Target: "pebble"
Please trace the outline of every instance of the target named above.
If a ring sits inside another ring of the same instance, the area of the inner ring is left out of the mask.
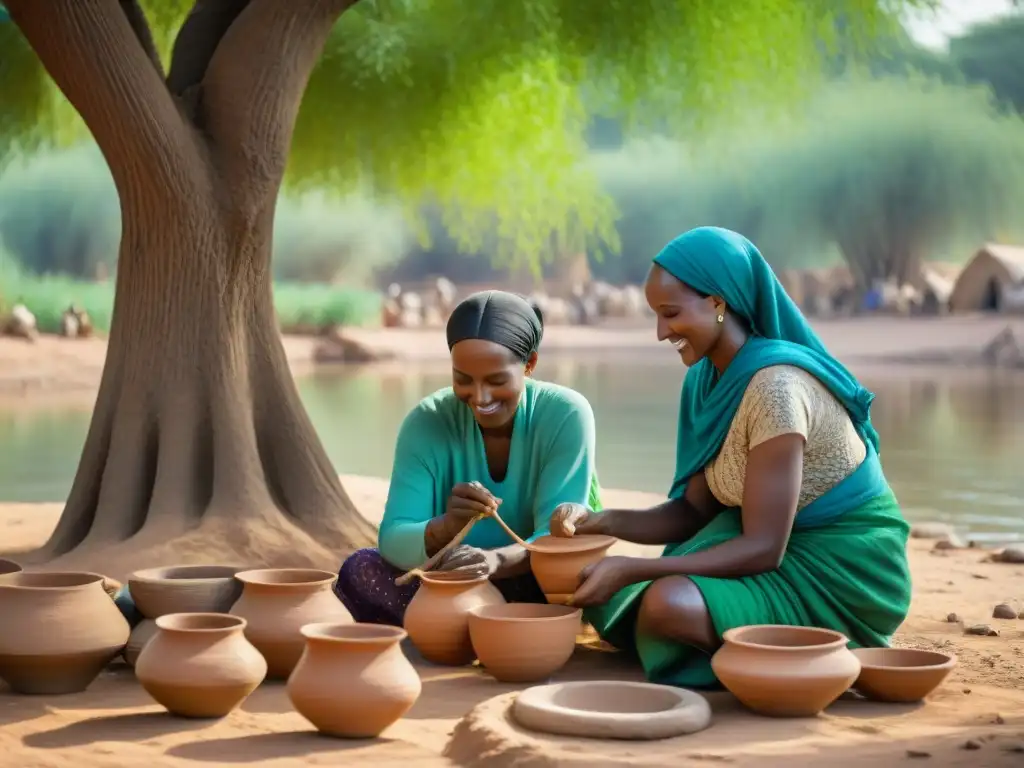
[[[1001,725],[1005,724],[1005,720],[1004,719],[1000,714],[996,714],[993,723],[997,725]]]
[[[993,618],[1002,619],[1017,619],[1018,613],[1014,608],[1005,603],[996,605],[992,613]]]
[[[931,758],[931,753],[925,751],[915,750],[907,750],[906,755],[909,758]]]
[[[937,522],[923,522],[912,525],[910,534],[912,538],[927,539],[949,539],[956,536],[955,529],[949,524]]]
[[[999,636],[999,631],[988,624],[978,624],[965,628],[964,633],[970,635],[994,637]]]
[[[956,613],[949,613],[946,618],[946,623],[961,623],[961,617]]]
[[[961,747],[962,749],[972,751],[981,749],[982,745],[978,740],[970,739],[964,743]]]
[[[1024,564],[1024,547],[1018,546],[1006,547],[1003,551],[995,555],[993,559],[997,562],[1015,564]]]
[[[955,535],[935,541],[936,542],[932,550],[953,550],[965,548],[965,543]]]
[[[1003,747],[1004,751],[1012,753],[1024,754],[1024,744],[1013,744]]]

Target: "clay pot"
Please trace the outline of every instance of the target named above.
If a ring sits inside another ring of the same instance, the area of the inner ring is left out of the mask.
[[[517,603],[513,604],[481,606],[470,610],[469,627],[472,645],[481,663],[487,671],[499,681],[513,683],[534,682],[545,679],[563,666],[572,657],[581,623],[582,610],[560,605]]]
[[[911,649],[877,648],[853,649],[853,653],[861,662],[861,671],[853,687],[866,697],[880,701],[899,703],[912,703],[921,701],[943,683],[957,664],[956,656],[939,652]]]
[[[139,655],[135,667],[135,674],[144,689],[173,715],[196,718],[217,718],[225,716],[239,706],[265,678],[267,670],[266,661],[244,636],[245,620],[232,615],[212,613],[167,614],[155,620],[156,633]]]
[[[470,609],[486,605],[504,605],[505,601],[499,590],[490,582],[487,576],[469,577],[458,573],[435,572],[422,575],[420,586],[407,609],[404,618],[404,626],[412,642],[424,659],[439,665],[460,666],[472,663],[477,658],[470,639],[468,623]]]
[[[512,716],[521,725],[531,730],[559,735],[589,738],[643,740],[665,739],[697,732],[708,727],[711,721],[711,710],[706,698],[692,691],[648,683],[617,681],[580,681],[532,687],[517,696],[512,707]]]
[[[123,651],[122,655],[126,663],[131,667],[135,667],[138,657],[145,646],[153,637],[157,631],[157,626],[155,620],[147,619],[143,619],[132,630],[127,643]]]
[[[84,691],[108,663],[121,652],[129,636],[129,625],[103,588],[103,576],[93,573],[71,572],[19,572],[0,577],[0,677],[16,692],[28,694],[64,694]]]
[[[860,661],[847,647],[848,639],[839,632],[819,628],[767,625],[736,628],[726,631],[723,636],[724,644],[711,659],[712,668],[722,684],[748,708],[761,714],[780,717],[806,717],[818,715],[849,688],[860,672]]]
[[[616,541],[614,537],[599,535],[580,535],[569,538],[549,536],[543,536],[532,542],[537,551],[531,551],[530,558],[531,569],[537,581],[549,602],[564,604],[576,590],[580,571],[585,567],[603,558],[609,549]]]
[[[305,642],[301,629],[304,625],[323,622],[352,623],[353,618],[331,589],[336,575],[324,570],[292,568],[242,571],[235,577],[244,584],[242,595],[230,610],[231,614],[246,619],[245,635],[266,659],[268,666],[268,679],[287,679],[297,664],[304,650]]]
[[[233,566],[211,565],[179,565],[137,571],[129,577],[128,586],[131,597],[138,611],[149,620],[176,613],[223,613],[228,611],[241,594],[242,586],[234,577],[241,569]]]
[[[14,561],[4,558],[0,558],[0,576],[20,572],[23,570],[21,565]]]
[[[403,716],[413,705],[421,693],[421,681],[415,669],[402,652],[400,643],[408,634],[400,628],[374,624],[326,624],[310,624],[301,629],[307,646],[287,685],[287,691],[294,708],[321,732],[331,736],[353,738],[374,738]]]

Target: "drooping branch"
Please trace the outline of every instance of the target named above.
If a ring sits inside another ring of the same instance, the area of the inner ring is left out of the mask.
[[[181,28],[174,42],[167,82],[168,89],[176,96],[187,96],[188,92],[200,85],[210,62],[220,42],[231,25],[251,0],[197,0]]]
[[[275,200],[282,180],[299,107],[309,78],[336,21],[356,0],[251,0],[246,8],[230,27],[213,56],[203,81],[203,100],[207,131],[215,144],[222,168],[240,209],[254,214]]]
[[[151,30],[142,7],[137,0],[120,0],[121,7],[136,37],[147,56],[153,64],[158,74],[163,78],[163,67],[153,39]]]
[[[106,158],[123,203],[141,194],[165,194],[179,198],[183,191],[193,187],[191,175],[203,165],[194,161],[197,147],[163,81],[144,50],[118,0],[4,0],[9,12],[51,77],[83,119]]]

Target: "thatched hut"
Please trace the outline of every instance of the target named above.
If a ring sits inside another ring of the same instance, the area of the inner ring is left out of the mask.
[[[1024,247],[992,244],[985,244],[969,261],[958,276],[949,300],[950,311],[956,313],[980,312],[1024,312]]]

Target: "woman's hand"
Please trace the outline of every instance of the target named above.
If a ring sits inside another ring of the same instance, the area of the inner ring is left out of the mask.
[[[490,516],[496,511],[500,503],[483,485],[477,482],[456,484],[451,491],[444,515],[449,529],[453,534],[459,531],[471,520],[480,515]]]
[[[609,556],[584,568],[579,575],[579,584],[570,604],[577,607],[587,607],[606,604],[613,595],[625,587],[642,580],[637,574],[638,558],[618,556]]]
[[[474,576],[492,576],[498,571],[502,564],[500,555],[495,551],[481,549],[463,544],[454,547],[445,555],[437,566],[436,570],[461,573]]]
[[[552,536],[569,538],[575,535],[595,534],[600,532],[600,522],[599,515],[580,504],[568,502],[557,505],[550,518],[549,527]]]

